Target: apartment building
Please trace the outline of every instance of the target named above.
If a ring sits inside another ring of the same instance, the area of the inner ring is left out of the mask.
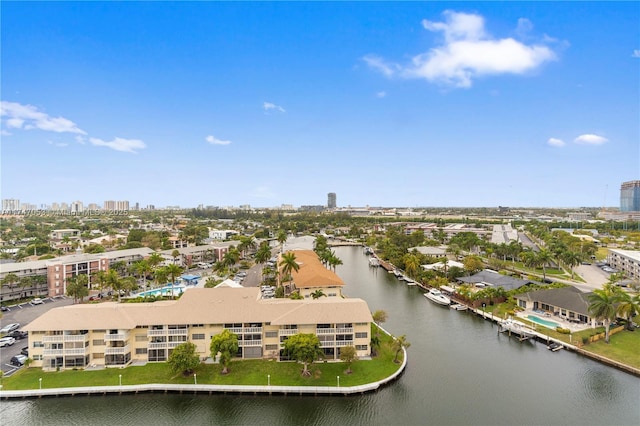
[[[623,273],[629,278],[633,280],[640,280],[640,251],[609,249],[609,252],[607,256],[607,263],[614,268]]]
[[[52,309],[23,328],[29,332],[30,354],[33,360],[32,366],[48,370],[86,367],[92,365],[112,367],[124,366],[132,362],[162,362],[167,360],[173,348],[186,341],[194,343],[198,354],[203,360],[211,356],[210,347],[211,338],[226,329],[236,334],[239,340],[238,359],[262,358],[287,360],[282,344],[289,336],[301,333],[317,334],[326,360],[338,360],[341,347],[354,346],[359,357],[370,355],[370,330],[372,319],[368,304],[361,299],[328,298],[296,300],[286,299],[262,299],[259,288],[189,288],[179,300],[148,303],[111,303],[75,305]]]
[[[330,297],[342,297],[343,280],[332,271],[324,266],[319,260],[317,254],[311,250],[292,250],[296,258],[296,262],[299,266],[298,271],[291,271],[291,275],[292,279],[291,283],[284,281],[280,283],[286,288],[285,294],[289,294],[298,291],[300,295],[306,298],[312,297],[311,294],[318,290],[322,290],[325,296]],[[279,274],[282,278],[285,274]],[[281,264],[279,259],[278,264]]]

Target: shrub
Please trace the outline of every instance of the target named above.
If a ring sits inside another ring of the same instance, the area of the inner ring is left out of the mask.
[[[556,330],[558,333],[565,334],[570,334],[571,332],[571,330],[566,328],[558,327],[557,326]]]

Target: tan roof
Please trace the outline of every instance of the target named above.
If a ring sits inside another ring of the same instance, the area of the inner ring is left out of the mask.
[[[222,324],[227,323],[270,322],[275,325],[353,322],[372,322],[371,315],[367,303],[361,299],[324,298],[299,300],[283,299],[261,299],[259,288],[193,288],[186,290],[179,300],[148,303],[122,303],[80,304],[52,309],[25,326],[24,331],[132,329],[138,326],[186,324]]]
[[[326,268],[320,261],[316,253],[311,250],[295,250],[294,252],[299,268],[298,272],[292,271],[292,277],[296,287],[300,289],[304,288],[308,288],[344,286],[344,281],[332,271]]]

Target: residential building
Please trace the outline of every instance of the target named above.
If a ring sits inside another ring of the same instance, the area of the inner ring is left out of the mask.
[[[590,293],[585,293],[574,287],[563,287],[524,293],[514,296],[519,307],[524,309],[539,310],[553,316],[573,322],[589,324],[593,327],[597,326],[596,325],[595,319],[591,318],[588,310],[589,304],[588,298]]]
[[[19,199],[3,199],[2,202],[2,210],[6,212],[11,211],[16,211],[20,210],[21,206],[20,201]]]
[[[640,180],[635,180],[622,183],[620,191],[620,212],[636,212],[640,211]]]
[[[120,211],[128,211],[129,209],[129,201],[117,201],[109,200],[104,202],[103,206],[103,210],[106,211],[113,211],[111,212]]]
[[[627,250],[609,249],[607,257],[607,263],[612,267],[625,274],[629,278],[633,280],[640,280],[640,251]]]
[[[3,302],[24,298],[40,296],[44,296],[48,294],[47,279],[47,266],[45,260],[34,260],[36,261],[0,263],[0,281],[4,281],[0,289],[0,301]],[[14,282],[4,282],[8,274],[13,274],[18,279]]]
[[[300,295],[306,298],[310,298],[313,293],[318,290],[322,291],[324,295],[330,298],[335,297],[342,297],[343,280],[332,271],[326,268],[320,261],[316,253],[311,250],[295,250],[288,252],[295,254],[296,262],[299,266],[299,271],[291,270],[292,281],[282,281],[279,283],[285,287],[285,294],[289,294],[298,291]],[[282,257],[281,255],[278,264],[280,265]],[[285,276],[280,273],[279,279]]]
[[[512,290],[533,282],[533,281],[514,278],[510,276],[501,274],[492,270],[485,269],[471,276],[460,277],[456,279],[461,283],[475,285],[473,286],[481,288],[488,287],[501,287],[507,291]]]
[[[327,198],[328,198],[327,203],[327,207],[330,209],[335,209],[337,206],[336,197],[336,193],[328,193]]]
[[[52,309],[22,328],[29,332],[30,354],[33,360],[32,367],[41,367],[46,370],[81,368],[91,365],[103,365],[109,367],[121,367],[133,361],[148,362],[166,362],[175,346],[188,341],[196,344],[196,352],[202,360],[211,356],[209,347],[212,337],[226,329],[238,335],[239,347],[236,356],[243,359],[260,358],[288,360],[283,348],[284,341],[291,336],[300,333],[311,333],[317,335],[326,359],[333,360],[339,359],[341,347],[354,346],[359,357],[370,356],[370,334],[372,318],[367,303],[361,299],[327,298],[298,300],[284,299],[262,299],[258,288],[189,288],[179,300],[148,303],[111,303],[74,305]]]

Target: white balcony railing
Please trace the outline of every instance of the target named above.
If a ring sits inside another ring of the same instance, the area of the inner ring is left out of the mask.
[[[262,327],[246,327],[248,328],[244,328],[244,333],[262,333]]]
[[[244,347],[251,347],[262,346],[262,341],[260,340],[248,340],[244,341],[239,341],[239,346]]]
[[[335,332],[336,332],[334,328],[318,328],[316,329],[316,333],[317,335],[328,334],[335,334]]]
[[[168,335],[188,335],[188,329],[186,328],[182,329],[168,329]]]
[[[296,329],[280,329],[279,331],[279,335],[282,336],[287,336],[294,335],[298,333],[298,330]]]
[[[350,346],[354,346],[354,342],[352,341],[336,341],[336,346],[339,347]]]
[[[130,345],[127,345],[123,347],[109,347],[105,348],[104,354],[107,355],[122,355],[126,354],[130,352]]]
[[[148,345],[148,349],[166,349],[167,347],[167,342],[156,342],[154,343],[149,343]]]
[[[43,343],[51,343],[74,342],[83,342],[88,340],[88,334],[81,334],[77,335],[57,335],[43,336]]]
[[[243,330],[243,328],[241,327],[233,327],[229,328],[224,328],[230,331],[232,333],[237,334],[241,334]]]
[[[167,342],[167,347],[171,349],[175,348],[177,346],[186,342],[187,341],[176,341],[172,342]]]
[[[349,334],[353,333],[353,328],[337,328],[336,331],[337,334]]]
[[[119,333],[115,334],[105,334],[104,337],[104,341],[123,341],[128,340],[129,336],[129,333]]]
[[[329,347],[333,347],[335,346],[335,342],[333,341],[320,341],[320,347],[323,348]]]
[[[147,336],[162,336],[167,334],[167,330],[163,329],[149,329],[147,333]]]
[[[44,357],[61,356],[78,355],[82,355],[82,356],[86,355],[85,348],[73,348],[69,349],[44,349],[43,354]]]

